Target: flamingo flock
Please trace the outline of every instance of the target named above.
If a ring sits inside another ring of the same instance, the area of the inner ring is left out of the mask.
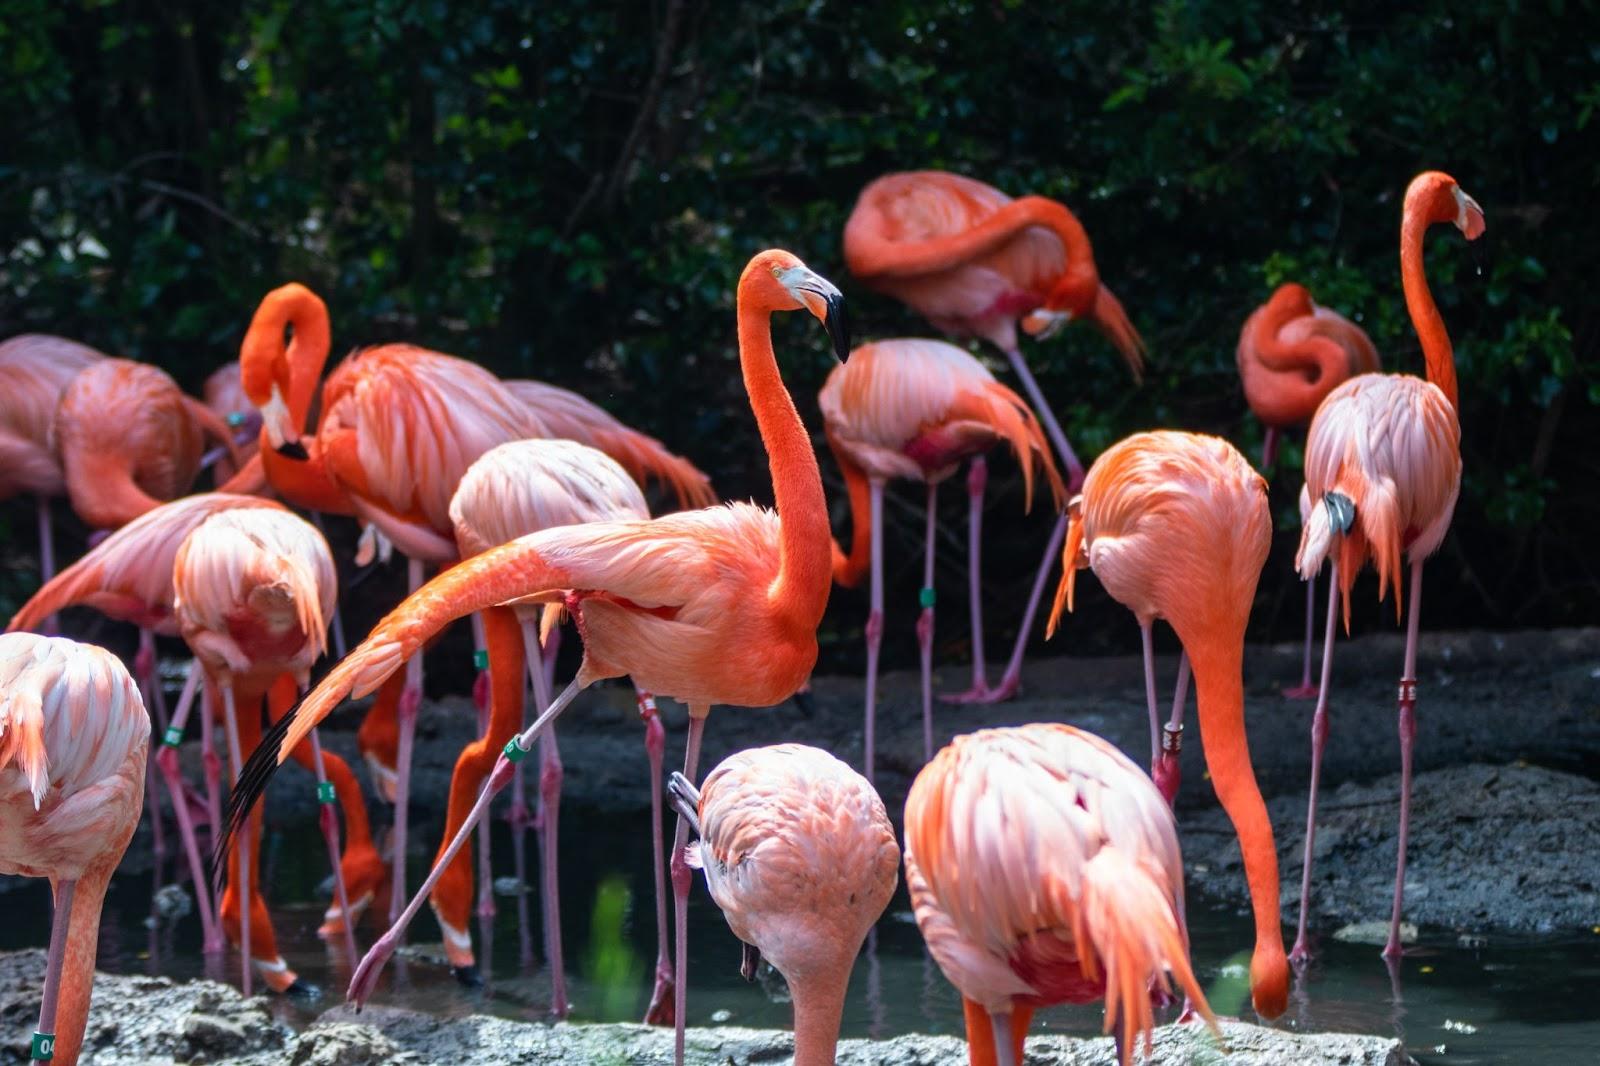
[[[469,919],[493,913],[486,816],[507,785],[517,881],[528,877],[524,830],[538,828],[538,903],[551,1015],[569,1011],[559,901],[561,759],[555,725],[583,689],[622,676],[635,687],[648,769],[658,951],[647,1022],[675,1026],[675,1061],[684,1062],[688,998],[687,905],[698,870],[753,967],[765,957],[791,989],[798,1066],[833,1063],[854,960],[903,881],[931,958],[961,997],[974,1066],[1019,1066],[1033,1012],[1056,1003],[1102,1001],[1121,1065],[1152,1044],[1158,1010],[1181,993],[1185,1020],[1217,1026],[1190,957],[1176,798],[1190,673],[1208,778],[1237,835],[1256,924],[1248,981],[1254,1013],[1269,1020],[1286,1010],[1293,971],[1309,959],[1310,872],[1335,631],[1358,572],[1370,562],[1407,626],[1398,708],[1400,837],[1386,957],[1399,956],[1416,710],[1422,564],[1445,538],[1461,483],[1460,431],[1452,347],[1423,270],[1424,234],[1437,223],[1480,237],[1484,213],[1448,174],[1421,173],[1404,196],[1399,250],[1404,301],[1422,345],[1427,378],[1381,373],[1375,347],[1358,326],[1286,283],[1242,325],[1237,356],[1245,400],[1267,429],[1260,472],[1227,440],[1168,427],[1130,435],[1083,466],[1022,356],[1017,332],[1043,339],[1074,318],[1094,322],[1140,380],[1147,350],[1121,303],[1101,281],[1086,230],[1067,207],[1039,195],[1014,198],[961,174],[921,171],[885,175],[864,188],[843,232],[844,263],[863,286],[905,303],[950,337],[981,339],[1004,353],[1020,394],[965,349],[935,338],[880,339],[852,349],[841,289],[785,249],[754,254],[733,286],[739,374],[768,464],[774,507],[718,502],[701,470],[583,396],[539,381],[503,381],[470,361],[401,343],[357,350],[322,379],[332,340],[327,305],[297,282],[269,291],[249,323],[239,354],[191,398],[160,370],[43,334],[0,342],[0,495],[35,497],[42,584],[0,637],[0,872],[50,878],[55,906],[33,1062],[76,1063],[86,1028],[101,899],[145,810],[162,856],[160,777],[178,829],[208,956],[237,949],[242,990],[314,995],[278,952],[260,864],[261,802],[278,767],[292,759],[313,772],[334,894],[321,932],[354,966],[347,998],[365,1004],[422,905],[430,903],[458,980],[482,983]],[[1062,565],[1046,636],[1074,606],[1080,568],[1134,614],[1143,638],[1150,733],[1149,773],[1103,739],[1061,721],[941,736],[933,712],[936,491],[967,463],[971,685],[945,702],[997,702],[1020,691],[1022,656],[1058,554]],[[1248,750],[1243,658],[1245,632],[1272,535],[1268,484],[1281,434],[1308,423],[1297,570],[1308,586],[1305,675],[1291,695],[1317,695],[1297,937],[1284,953],[1276,844]],[[713,704],[783,730],[773,708],[807,685],[832,584],[853,585],[871,571],[861,766],[794,742],[737,751],[696,785],[703,733]],[[884,629],[884,496],[896,478],[923,484],[927,522],[918,618],[923,756],[897,829],[873,783],[877,672]],[[425,649],[460,617],[476,619],[478,734],[454,764],[443,836],[422,886],[407,893],[408,806]],[[1022,469],[1027,507],[1047,488],[1058,516],[998,683],[985,660],[981,537],[989,451],[1002,443]],[[359,521],[362,561],[397,549],[407,559],[408,595],[346,654],[335,626],[340,583],[328,541],[293,509]],[[835,541],[815,443],[787,387],[770,320],[798,310],[818,320],[838,361],[818,396],[824,438],[844,481],[850,516],[848,547]],[[380,799],[394,805],[385,861],[352,766],[320,744],[317,727],[348,699],[377,693],[359,738]],[[87,606],[141,631],[131,671],[106,650],[50,634],[71,606]],[[61,496],[96,537],[83,558],[56,574],[50,501]],[[1160,619],[1182,643],[1177,699],[1165,723],[1157,706],[1152,632]],[[153,655],[156,635],[181,637],[194,657],[172,714]],[[684,767],[664,781],[660,696],[688,707]],[[1311,687],[1313,581],[1331,572],[1320,685]],[[575,676],[555,693],[556,641],[570,619],[583,648]],[[358,922],[388,884],[387,929],[356,963]],[[178,755],[197,706],[202,787],[184,782]],[[652,516],[643,490],[655,482],[686,509]],[[532,963],[529,896],[517,902],[524,966]],[[671,849],[665,847],[662,803],[677,815]],[[187,495],[207,466],[212,490]]]

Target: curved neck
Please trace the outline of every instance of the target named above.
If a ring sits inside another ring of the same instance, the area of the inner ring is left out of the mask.
[[[1011,201],[974,226],[960,232],[913,242],[873,241],[867,248],[847,249],[852,272],[864,278],[917,276],[949,270],[992,252],[1030,226],[1047,228],[1061,241],[1065,254],[1065,269],[1046,304],[1052,309],[1068,309],[1078,313],[1087,312],[1100,285],[1089,239],[1083,226],[1066,207],[1045,197],[1027,196]]]
[[[778,573],[769,593],[774,602],[809,632],[814,632],[823,615],[831,583],[831,533],[818,463],[809,437],[780,376],[772,348],[769,311],[748,307],[742,282],[738,299],[738,337],[743,378],[762,441],[768,454],[776,510],[780,521],[780,561]]]
[[[829,444],[843,475],[850,507],[851,543],[848,556],[836,541],[830,541],[833,577],[842,587],[853,588],[858,584],[870,565],[871,526],[870,521],[870,483],[865,473],[829,436]]]
[[[268,294],[257,311],[240,349],[241,385],[259,407],[274,385],[278,385],[298,430],[304,430],[331,345],[331,331],[326,306],[314,293],[299,284],[288,284]],[[293,336],[285,346],[285,328],[293,329]]]
[[[69,497],[78,516],[93,529],[115,530],[159,506],[162,502],[146,492],[136,483],[129,456],[100,452],[84,453],[79,449],[63,449],[62,460]]]
[[[1403,289],[1407,308],[1423,349],[1427,380],[1439,387],[1453,408],[1458,408],[1458,389],[1451,341],[1426,280],[1423,258],[1424,235],[1431,221],[1426,212],[1408,198],[1401,226],[1400,254]]]
[[[328,475],[322,450],[316,436],[302,437],[302,444],[307,448],[308,460],[297,460],[282,455],[263,437],[258,454],[267,480],[273,489],[287,501],[299,507],[331,514],[354,515],[354,508],[348,496]]]
[[[791,983],[794,1011],[795,1047],[794,1066],[834,1066],[848,980],[848,966],[843,977],[831,973],[811,975]]]

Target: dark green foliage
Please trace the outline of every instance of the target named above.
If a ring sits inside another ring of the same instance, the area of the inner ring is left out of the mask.
[[[1137,392],[1104,339],[1081,327],[1025,352],[1086,459],[1128,431],[1164,424],[1221,432],[1255,454],[1261,429],[1246,415],[1232,360],[1239,324],[1279,281],[1293,278],[1367,326],[1390,369],[1421,371],[1400,297],[1396,250],[1400,194],[1418,169],[1447,169],[1485,206],[1490,234],[1470,250],[1454,232],[1435,231],[1427,262],[1461,362],[1466,479],[1455,530],[1429,578],[1429,624],[1553,624],[1592,620],[1597,578],[1588,548],[1596,527],[1596,317],[1579,290],[1596,271],[1589,203],[1596,185],[1600,55],[1589,3],[1266,4],[1258,0],[1144,5],[775,0],[750,7],[699,0],[582,4],[143,0],[0,0],[0,333],[46,329],[164,365],[191,389],[236,347],[259,296],[290,277],[305,280],[329,299],[337,347],[404,338],[477,359],[506,376],[536,376],[575,387],[702,464],[726,496],[766,495],[765,470],[735,369],[730,289],[748,253],[775,243],[792,248],[845,287],[862,337],[932,331],[908,312],[853,285],[840,266],[839,233],[860,186],[884,170],[939,166],[1064,200],[1090,229],[1103,273],[1152,347],[1151,375]],[[1012,626],[1049,518],[1023,520],[1013,478],[990,510],[991,631]],[[1299,449],[1291,440],[1274,484],[1281,539],[1264,581],[1256,635],[1289,638],[1302,616],[1289,565]],[[815,431],[814,393],[827,369],[824,340],[807,322],[777,327],[787,375]],[[891,507],[892,614],[908,623],[914,612],[919,519]],[[941,636],[962,633],[959,540],[941,558]],[[1130,637],[1132,624],[1092,596],[1068,641]],[[855,636],[862,605],[842,594],[825,636]],[[11,529],[31,529],[25,510],[11,507]],[[960,491],[945,491],[953,535]]]

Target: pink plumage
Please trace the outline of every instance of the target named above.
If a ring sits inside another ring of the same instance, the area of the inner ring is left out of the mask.
[[[24,334],[0,342],[0,500],[23,492],[51,496],[64,494],[66,488],[63,470],[51,440],[59,398],[73,377],[105,356],[92,348],[64,338],[38,334]]]

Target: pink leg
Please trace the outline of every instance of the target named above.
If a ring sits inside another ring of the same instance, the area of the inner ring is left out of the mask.
[[[252,856],[250,825],[245,824],[238,846],[239,857],[238,866],[239,924],[242,971],[241,989],[244,997],[251,995],[252,959],[250,947],[251,905],[250,897],[251,879],[250,865]],[[243,766],[243,760],[238,731],[234,694],[231,684],[223,682],[221,686],[224,704],[224,717],[233,781],[237,782]]]
[[[1399,685],[1398,709],[1398,726],[1401,754],[1401,790],[1397,864],[1393,904],[1388,940],[1383,952],[1384,958],[1397,959],[1402,953],[1399,929],[1403,903],[1413,757],[1413,744],[1416,732],[1415,708],[1416,700],[1416,657],[1419,627],[1422,564],[1420,560],[1412,562],[1404,673]]]
[[[1261,463],[1261,472],[1265,475],[1272,469],[1277,455],[1280,438],[1280,432],[1274,427],[1268,426],[1265,431]]]
[[[875,711],[879,658],[883,625],[883,589],[882,516],[883,482],[873,478],[869,484],[871,543],[870,611],[865,630],[867,650],[867,667],[864,722],[864,774],[870,783],[873,779],[875,754]]]
[[[967,483],[969,502],[968,542],[969,608],[972,655],[972,684],[966,691],[941,695],[940,701],[950,703],[970,703],[989,702],[994,698],[986,677],[986,655],[983,636],[983,618],[981,584],[981,543],[983,503],[987,479],[987,465],[984,456],[976,456],[970,462]],[[930,560],[932,549],[932,513],[930,509],[929,544]],[[931,589],[931,578],[925,578],[924,586]],[[926,756],[931,760],[931,749]]]
[[[40,556],[41,586],[49,581],[55,574],[55,564],[50,501],[48,497],[41,495],[36,498],[37,524],[40,547]],[[59,631],[59,619],[54,613],[43,619],[42,631],[47,635],[56,635]]]
[[[661,804],[663,781],[664,730],[652,694],[639,690],[637,696],[640,714],[645,726],[645,744],[650,770],[652,833],[652,848],[658,947],[653,990],[644,1020],[645,1024],[658,1025],[674,1024],[675,1018],[674,972],[668,930],[666,874]]]
[[[1068,494],[1075,494],[1081,487],[1085,474],[1084,468],[1074,452],[1031,372],[1024,361],[1019,350],[1013,348],[1006,351],[1007,358],[1022,384],[1031,405],[1044,427],[1065,469]]]
[[[1328,733],[1327,709],[1331,678],[1332,653],[1336,629],[1338,598],[1338,570],[1335,562],[1330,565],[1330,595],[1326,620],[1321,679],[1311,731],[1312,747],[1311,771],[1297,936],[1289,957],[1296,966],[1302,966],[1310,957],[1307,933],[1311,870],[1315,834],[1317,794],[1320,782],[1320,765]]]
[[[154,760],[167,786],[168,794],[173,806],[184,850],[188,860],[192,885],[203,933],[203,951],[210,952],[223,950],[223,940],[219,924],[215,921],[213,902],[188,803],[184,795],[178,760],[178,746],[181,742],[185,724],[199,684],[201,670],[198,664],[192,664],[171,723],[165,732]]]
[[[1156,695],[1153,644],[1153,623],[1141,623],[1141,631],[1146,692],[1150,731],[1151,759],[1152,772],[1159,759],[1160,751],[1160,726]]]
[[[683,1066],[685,1049],[687,974],[687,904],[692,875],[686,859],[687,824],[681,813],[677,818],[672,856],[671,872],[674,895],[676,994],[674,1057],[675,1066]],[[708,709],[691,707],[683,775],[691,782],[695,781],[705,714]],[[881,483],[874,482],[874,501],[880,505],[874,510],[881,510]],[[874,535],[881,527],[874,521]]]
[[[924,747],[924,761],[929,763],[933,759],[932,683],[931,668],[935,613],[934,565],[935,559],[935,528],[937,504],[937,484],[930,483],[927,488],[924,579],[920,594],[921,609],[916,628],[920,654]],[[981,643],[974,643],[975,658],[974,663],[975,685],[982,683]],[[981,608],[974,599],[974,641],[981,639]]]
[[[30,1057],[33,1062],[48,1062],[53,1058],[56,1032],[56,1019],[72,909],[77,883],[76,879],[58,881],[55,886],[52,926],[41,1005],[39,1026],[33,1039]]]
[[[222,823],[221,804],[221,761],[218,755],[215,734],[215,714],[210,686],[202,684],[200,693],[201,707],[201,758],[207,796],[207,808],[212,845],[217,841]],[[220,898],[211,890],[209,877],[203,888],[197,885],[197,890],[210,893],[213,914],[220,914]],[[218,940],[215,944],[204,948],[206,952],[220,955],[224,948],[219,918],[217,925]],[[197,662],[191,665],[191,672],[200,673],[201,668]]]
[[[1181,781],[1180,755],[1182,746],[1183,724],[1191,670],[1186,651],[1180,657],[1171,716],[1161,735],[1160,754],[1152,769],[1152,777],[1170,806],[1174,804]]]
[[[358,957],[353,930],[354,921],[342,868],[339,832],[335,810],[336,796],[334,788],[326,776],[322,747],[317,729],[313,727],[309,734],[317,787],[319,806],[319,824],[327,845],[334,878],[335,896],[340,912],[346,919],[342,922],[348,961],[353,967]]]
[[[1305,633],[1303,655],[1303,670],[1301,682],[1298,686],[1284,689],[1282,695],[1290,699],[1308,699],[1316,697],[1318,689],[1312,682],[1313,635],[1315,620],[1315,588],[1316,582],[1314,578],[1305,582],[1306,588]]]
[[[161,681],[153,631],[142,626],[139,631],[139,647],[134,660],[134,675],[155,721],[157,734],[164,734],[170,723]],[[152,846],[155,865],[159,868],[164,863],[167,852],[164,827],[156,782],[157,768],[147,762],[146,771],[146,812],[149,816],[152,830]]]
[[[999,684],[992,688],[980,702],[992,703],[1009,699],[1019,691],[1021,669],[1028,642],[1046,585],[1058,561],[1067,526],[1067,518],[1064,513],[1058,519],[1047,543],[1040,566],[1036,574],[1010,659]]]
[[[497,761],[475,805],[443,854],[439,856],[424,883],[406,906],[395,923],[369,950],[356,969],[347,993],[348,1000],[359,1009],[369,996],[383,967],[402,941],[404,930],[433,890],[443,870],[453,860],[487,812],[494,797],[511,781],[514,765],[525,757],[542,732],[559,716],[583,688],[576,678],[524,732],[512,740]]]
[[[485,735],[489,727],[489,679],[485,632],[481,614],[473,614],[472,627],[475,647],[474,662],[477,672],[474,682],[472,696],[477,712],[479,736]],[[491,853],[491,819],[485,819],[479,826],[477,861],[478,901],[477,913],[480,919],[492,918],[495,913],[493,896]]]
[[[396,761],[396,785],[392,839],[393,848],[390,920],[396,927],[406,900],[405,871],[407,839],[410,766],[417,718],[422,695],[423,673],[423,653],[420,648],[406,664],[406,682],[398,703],[397,716],[399,737]],[[411,558],[408,562],[409,593],[413,593],[423,584],[423,563]]]
[[[541,738],[540,810],[539,815],[542,864],[542,891],[544,938],[546,961],[551,976],[552,992],[551,1013],[558,1018],[564,1018],[568,1013],[569,1001],[565,978],[559,903],[558,872],[557,864],[560,790],[563,774],[555,728],[551,725]]]

